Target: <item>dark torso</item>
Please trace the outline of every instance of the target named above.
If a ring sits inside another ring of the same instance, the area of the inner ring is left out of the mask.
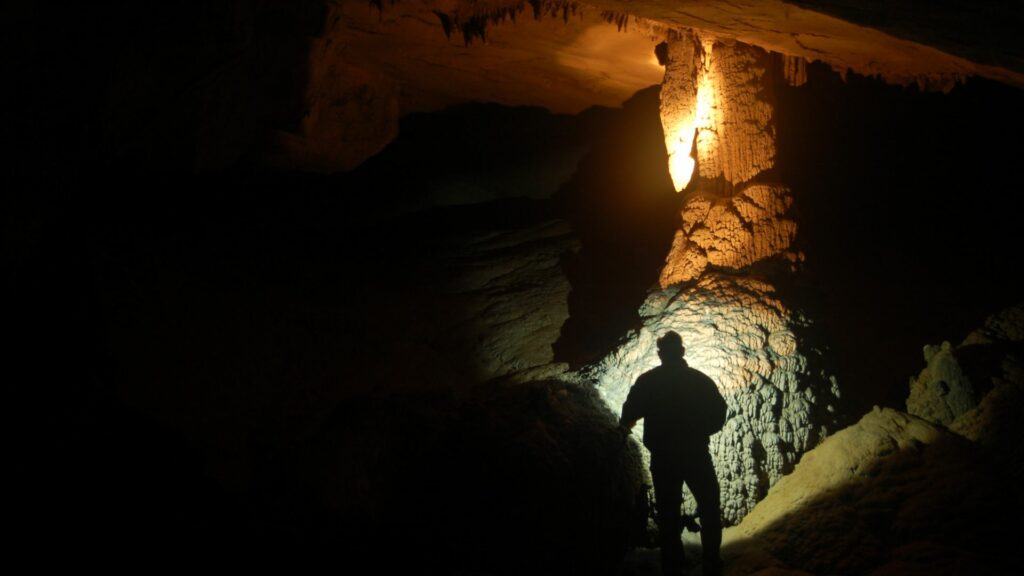
[[[709,421],[715,411],[725,405],[713,381],[701,372],[687,366],[685,362],[664,364],[641,375],[632,389],[623,410],[623,419],[644,418],[644,444],[654,453],[676,452],[681,455],[704,452],[708,446],[709,428],[714,426]]]

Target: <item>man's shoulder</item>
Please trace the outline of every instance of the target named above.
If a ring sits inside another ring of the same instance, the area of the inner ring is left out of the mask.
[[[687,368],[687,377],[691,388],[698,391],[703,394],[721,396],[721,394],[715,381],[708,375],[696,369]]]
[[[636,385],[639,385],[643,383],[647,383],[655,381],[660,378],[663,371],[663,366],[658,366],[643,373],[638,377],[636,381]]]
[[[687,366],[686,372],[689,377],[694,379],[713,383],[713,381],[708,375],[701,371],[693,367]]]

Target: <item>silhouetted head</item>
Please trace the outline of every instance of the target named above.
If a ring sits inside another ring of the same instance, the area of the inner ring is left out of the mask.
[[[676,331],[669,331],[657,340],[658,355],[663,363],[677,362],[682,359],[685,353],[685,348],[683,345],[681,336]]]

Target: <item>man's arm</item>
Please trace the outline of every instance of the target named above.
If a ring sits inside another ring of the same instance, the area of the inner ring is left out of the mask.
[[[646,411],[645,406],[643,387],[639,378],[636,383],[631,387],[621,413],[619,424],[621,428],[627,431],[631,430],[636,424],[638,420],[644,417]]]
[[[728,407],[717,386],[711,378],[701,373],[703,383],[700,389],[702,396],[698,406],[700,413],[702,425],[706,434],[710,436],[718,432],[723,426],[726,419]]]

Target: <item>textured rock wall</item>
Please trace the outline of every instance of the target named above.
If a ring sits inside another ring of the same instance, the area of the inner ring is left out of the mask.
[[[926,345],[923,350],[926,366],[917,376],[910,379],[909,393],[906,403],[908,412],[935,423],[962,429],[968,437],[978,441],[983,428],[977,425],[992,402],[993,391],[999,390],[995,397],[1005,393],[1004,388],[1019,387],[1021,383],[1020,370],[1024,340],[1024,305],[1016,305],[989,317],[983,327],[970,333],[960,345],[955,346],[947,341],[939,345]]]
[[[839,393],[836,382],[816,368],[814,353],[800,350],[798,334],[808,321],[789,311],[766,282],[749,278],[710,274],[688,288],[673,287],[653,292],[640,310],[645,324],[622,346],[592,369],[604,399],[613,407],[620,408],[632,383],[641,373],[657,365],[656,339],[668,329],[683,334],[687,361],[716,380],[729,406],[728,420],[723,430],[711,438],[711,450],[722,488],[723,518],[729,523],[737,523],[797,461],[802,453],[822,439]],[[638,427],[637,438],[642,434],[642,420]]]
[[[768,489],[828,432],[840,393],[836,381],[821,370],[821,353],[805,340],[813,322],[781,300],[774,285],[750,267],[771,260],[776,273],[791,274],[804,256],[792,247],[798,229],[792,214],[793,197],[788,187],[772,179],[776,150],[772,105],[773,81],[800,82],[800,65],[745,44],[716,42],[685,31],[669,40],[665,82],[661,94],[662,121],[670,154],[670,171],[679,188],[680,154],[688,154],[693,163],[692,177],[685,182],[681,222],[660,277],[661,288],[652,291],[641,312],[644,327],[599,365],[596,379],[610,405],[619,408],[636,376],[657,364],[654,340],[668,329],[682,334],[690,363],[716,380],[729,405],[729,418],[723,430],[710,443],[723,491],[723,512],[726,523],[737,523],[767,493]]]
[[[396,81],[377,69],[353,62],[346,36],[346,22],[340,5],[330,5],[326,10],[321,30],[308,41],[307,69],[297,88],[302,90],[297,123],[280,127],[275,132],[267,162],[280,167],[317,172],[330,172],[350,170],[381,150],[397,136],[399,115],[399,86]]]
[[[1024,304],[1018,304],[988,318],[983,327],[973,332],[958,346],[951,346],[947,341],[940,346],[925,346],[927,364],[917,378],[912,378],[907,403],[907,411],[934,423],[946,425],[951,430],[986,447],[989,455],[1018,481],[1024,479],[1024,447],[1019,441],[1023,431],[1019,411],[1024,398]]]
[[[569,315],[567,300],[570,286],[561,267],[561,258],[578,247],[566,222],[555,220],[520,230],[495,230],[455,236],[428,246],[420,262],[398,261],[418,273],[419,280],[414,286],[398,287],[383,295],[382,316],[367,336],[370,345],[390,349],[392,355],[403,360],[376,367],[369,379],[380,389],[394,390],[396,386],[408,391],[468,383],[472,384],[515,374],[524,377],[548,376],[564,371],[564,365],[554,363],[553,345]]]
[[[39,134],[68,133],[67,143],[81,148],[68,152],[66,161],[91,166],[166,171],[219,171],[239,165],[269,164],[290,169],[329,171],[350,168],[376,152],[397,132],[397,87],[368,65],[354,65],[339,18],[340,4],[314,0],[267,2],[255,0],[210,0],[197,10],[185,5],[150,2],[89,6],[70,12],[53,7],[32,11],[35,22],[26,29],[48,29],[48,34],[32,34],[31,42],[46,46],[47,59],[27,58],[34,77],[41,70],[45,84],[32,77],[13,80],[15,84],[27,87],[30,101],[53,114],[71,114],[75,121],[61,120]],[[70,22],[71,31],[53,27],[55,21]],[[45,86],[51,83],[62,86],[60,95]]]
[[[875,407],[856,424],[838,432],[804,456],[792,474],[782,479],[738,527],[726,531],[724,549],[734,556],[726,559],[731,574],[954,574],[973,573],[1010,574],[1017,571],[1016,530],[1007,529],[1007,511],[1018,509],[1021,501],[1013,482],[991,467],[991,461],[980,454],[975,445],[934,424],[902,412]]]
[[[398,135],[399,88],[396,82],[379,72],[361,68],[347,61],[343,43],[336,40],[343,36],[339,18],[327,18],[334,24],[310,42],[309,69],[302,101],[301,120],[296,128],[278,130],[275,135],[273,148],[268,155],[270,163],[287,168],[319,172],[329,172],[350,170],[381,150]]]
[[[697,279],[709,265],[721,268],[739,269],[764,259],[782,254],[791,259],[800,259],[799,253],[786,253],[797,233],[797,223],[788,215],[793,202],[789,190],[780,185],[750,185],[734,197],[714,198],[711,194],[695,193],[686,200],[682,215],[683,225],[677,232],[661,275],[661,284],[665,286]]]
[[[697,128],[697,164],[703,188],[709,188],[711,180],[723,178],[728,185],[739,187],[774,166],[775,148],[775,137],[771,121],[773,108],[765,92],[770,86],[764,79],[771,59],[769,54],[762,49],[740,43],[714,43],[709,54],[709,81],[707,88],[712,92],[707,98],[710,102]]]
[[[725,533],[725,548],[735,555],[728,560],[731,573],[856,573],[889,574],[926,573],[958,574],[967,572],[1008,573],[1016,572],[1018,534],[1006,528],[1006,511],[1020,509],[1019,483],[1024,479],[1024,451],[1021,446],[1022,423],[1019,414],[1024,395],[1024,306],[1018,304],[988,318],[982,328],[971,333],[960,345],[927,346],[928,366],[914,382],[935,382],[938,377],[970,381],[980,400],[944,427],[937,418],[948,416],[949,403],[935,386],[912,388],[908,407],[923,405],[931,411],[919,416],[877,406],[854,425],[837,432],[805,455],[791,474],[780,480],[740,524]],[[925,401],[928,393],[936,393],[931,403]]]
[[[909,413],[943,425],[948,425],[959,416],[977,404],[978,398],[973,385],[957,361],[949,342],[945,342],[940,346],[925,346],[924,355],[927,365],[917,377],[911,379],[909,396],[907,400],[907,409]]]
[[[770,172],[774,166],[776,145],[772,116],[770,70],[773,66],[782,68],[784,78],[790,76],[787,70],[800,68],[788,59],[773,58],[761,49],[739,43],[698,43],[693,34],[685,34],[669,43],[669,57],[661,103],[662,121],[670,154],[690,153],[682,136],[688,134],[695,142],[692,151],[695,173],[692,183],[686,181],[681,227],[678,231],[661,276],[662,287],[699,278],[708,265],[724,268],[738,269],[776,255],[799,259],[799,254],[785,254],[796,235],[797,226],[789,214],[792,204],[789,188],[771,180]],[[670,155],[670,172],[680,163]],[[799,74],[796,70],[789,82],[799,81]],[[692,107],[694,111],[692,121],[687,113]]]

